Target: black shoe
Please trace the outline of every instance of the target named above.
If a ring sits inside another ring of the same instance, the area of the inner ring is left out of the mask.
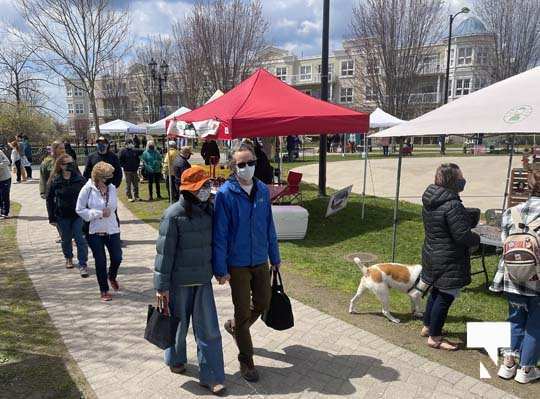
[[[259,380],[259,376],[258,372],[252,362],[250,365],[249,365],[243,362],[240,362],[240,372],[242,376],[246,381],[251,382],[256,382]]]
[[[227,332],[234,337],[234,321],[231,319],[230,319],[225,322],[224,327]]]
[[[186,368],[184,364],[180,364],[178,365],[169,367],[171,372],[177,374],[181,374],[185,372],[186,370]]]

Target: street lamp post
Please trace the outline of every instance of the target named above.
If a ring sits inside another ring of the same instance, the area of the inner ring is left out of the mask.
[[[328,81],[329,57],[329,22],[330,0],[324,0],[323,7],[323,18],[322,41],[322,51],[321,74],[321,100],[328,101],[329,88]],[[327,143],[327,135],[325,134],[320,135],[319,152],[319,196],[326,196],[326,165]]]
[[[161,65],[158,66],[157,62],[152,58],[150,63],[148,65],[150,69],[152,79],[158,82],[159,94],[159,119],[166,117],[165,112],[163,104],[163,83],[167,82],[168,74],[168,70],[169,66],[163,59]]]
[[[450,15],[449,26],[449,31],[447,51],[447,59],[445,81],[444,104],[447,104],[448,100],[449,86],[450,62],[451,46],[452,34],[452,30],[453,22],[456,17],[461,14],[469,13],[470,9],[464,6],[459,12],[453,15]],[[444,156],[445,150],[445,143],[444,134],[441,137],[441,152]]]

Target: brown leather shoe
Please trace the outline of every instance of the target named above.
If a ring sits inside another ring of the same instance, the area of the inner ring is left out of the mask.
[[[112,300],[112,295],[108,292],[102,292],[101,295],[101,299],[103,302],[107,302]]]
[[[66,262],[65,267],[68,269],[72,269],[74,268],[73,261],[71,258],[67,258],[69,259],[66,259]]]
[[[242,376],[246,381],[251,382],[256,382],[259,380],[259,376],[258,372],[252,362],[250,365],[243,362],[240,362],[240,372]]]
[[[120,288],[118,283],[116,279],[113,279],[109,277],[108,279],[110,284],[114,291],[119,291]]]
[[[184,364],[180,364],[178,365],[169,367],[171,372],[177,374],[181,374],[185,372],[186,370],[186,368]]]

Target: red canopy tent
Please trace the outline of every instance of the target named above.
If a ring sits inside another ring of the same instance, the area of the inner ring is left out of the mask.
[[[206,121],[206,134],[211,132],[217,139],[228,140],[245,137],[254,137],[298,135],[312,135],[332,133],[366,133],[369,129],[369,114],[357,112],[350,109],[317,99],[301,92],[278,79],[265,70],[260,68],[254,74],[221,97],[193,111],[177,116],[173,120],[193,123]]]

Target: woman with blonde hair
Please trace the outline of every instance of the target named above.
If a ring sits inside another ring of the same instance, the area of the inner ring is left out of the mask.
[[[109,282],[115,292],[119,290],[117,279],[118,270],[122,260],[122,254],[119,224],[115,215],[117,207],[117,190],[113,183],[105,184],[114,176],[114,167],[105,162],[101,161],[94,166],[90,178],[82,189],[78,197],[76,209],[77,214],[89,223],[87,239],[95,261],[96,273],[102,301],[112,301],[112,296],[109,291]],[[105,247],[108,251],[110,260],[110,266],[107,273],[107,261]]]
[[[10,141],[9,145],[12,150],[11,153],[11,160],[14,170],[16,177],[16,181],[14,184],[20,183],[26,181],[26,177],[23,173],[23,170],[21,165],[22,159],[19,143],[15,140],[11,142]]]
[[[49,223],[57,226],[61,236],[62,251],[66,260],[66,268],[70,269],[74,267],[73,262],[73,257],[72,240],[75,239],[77,249],[78,265],[81,277],[85,278],[88,277],[87,265],[88,251],[87,243],[83,234],[83,220],[76,214],[76,207],[78,196],[85,182],[74,162],[73,158],[67,154],[62,154],[56,161],[53,171],[49,179],[46,200]]]

